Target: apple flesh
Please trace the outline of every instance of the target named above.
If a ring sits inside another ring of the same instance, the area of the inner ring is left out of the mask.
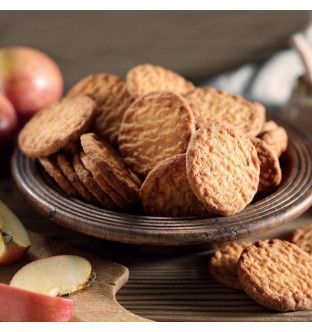
[[[23,123],[29,119],[34,114],[38,111],[50,105],[56,101],[61,97],[63,90],[63,80],[61,72],[58,66],[52,59],[42,52],[38,50],[26,47],[8,47],[0,49],[0,91],[10,100],[17,112],[19,120]]]
[[[0,284],[0,321],[5,322],[63,322],[71,320],[73,309],[73,301],[69,299],[44,295],[9,286],[10,285]]]
[[[0,201],[0,266],[6,265],[18,261],[22,257],[24,253],[30,245],[30,241],[26,230],[20,221],[17,217],[4,203]]]
[[[87,286],[91,276],[92,268],[88,260],[78,256],[70,255],[60,255],[34,261],[21,268],[13,277],[10,283],[11,286],[38,293],[53,296],[69,294],[77,291]]]

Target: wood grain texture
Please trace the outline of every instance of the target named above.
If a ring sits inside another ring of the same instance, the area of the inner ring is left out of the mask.
[[[129,268],[129,281],[117,294],[118,302],[133,313],[146,318],[158,321],[312,321],[312,311],[307,311],[288,313],[276,313],[263,308],[248,297],[242,292],[229,289],[213,280],[208,271],[208,261],[211,256],[208,250],[191,254],[189,250],[177,252],[164,247],[161,254],[151,253],[150,248],[118,244],[89,237],[66,229],[41,217],[36,211],[27,204],[15,187],[11,180],[1,180],[0,185],[0,197],[19,217],[27,228],[32,234],[33,248],[31,249],[37,256],[49,251],[50,245],[61,244],[58,252],[63,252],[63,247],[70,243],[72,248],[80,250],[83,256],[93,255],[104,262],[108,260],[117,262]],[[287,238],[290,232],[298,226],[312,223],[312,211],[294,221],[251,239],[253,241],[268,238]],[[12,265],[10,274],[4,280],[2,268],[0,272],[0,280],[9,281],[11,275],[18,269],[19,265]],[[36,242],[35,238],[42,240]]]
[[[43,215],[52,221],[66,227],[88,235],[112,241],[142,245],[197,245],[237,239],[260,233],[290,221],[308,209],[312,203],[312,146],[302,133],[283,123],[289,133],[289,147],[282,160],[283,178],[281,186],[272,194],[262,199],[259,198],[237,215],[225,217],[213,217],[161,218],[138,215],[133,215],[115,212],[96,207],[83,201],[65,196],[41,170],[36,162],[25,157],[17,150],[12,160],[12,168],[13,176],[17,185],[29,203]]]
[[[56,11],[0,11],[0,35],[1,45],[27,45],[41,49],[51,55],[59,64],[66,80],[66,87],[70,87],[81,78],[91,73],[104,72],[114,73],[123,77],[129,68],[140,63],[148,62],[166,66],[194,80],[202,80],[218,72],[233,68],[245,63],[261,60],[286,45],[291,34],[304,28],[310,17],[310,11]]]

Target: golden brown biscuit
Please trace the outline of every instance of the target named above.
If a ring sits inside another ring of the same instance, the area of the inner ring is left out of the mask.
[[[202,215],[207,213],[206,209],[193,193],[189,185],[186,173],[186,157],[184,153],[167,159],[157,164],[148,175],[142,185],[141,190],[141,195],[143,206],[147,214],[155,216],[172,216],[174,217],[183,216]]]
[[[190,185],[193,191],[200,201],[206,206],[207,210],[222,215],[232,215],[238,213],[251,202],[258,189],[260,166],[260,162],[258,158],[256,149],[247,135],[238,129],[224,124],[211,122],[206,128],[198,129],[191,139],[186,154],[186,163],[187,173]]]
[[[249,134],[255,137],[261,130],[265,120],[265,108],[261,105],[257,103],[252,103],[246,100],[241,97],[232,95],[228,93],[211,88],[197,88],[185,95],[186,100],[190,106],[195,118],[197,128],[206,126],[209,121],[217,121],[227,123],[237,127]]]
[[[65,154],[72,155],[74,155],[80,152],[81,149],[80,144],[80,138],[79,136],[79,141],[71,142],[65,146],[62,150]]]
[[[100,187],[111,199],[118,208],[125,210],[129,209],[129,210],[133,209],[133,203],[131,203],[127,200],[120,194],[108,183],[106,179],[103,175],[103,173],[89,157],[83,152],[81,152],[80,156],[83,164],[86,169],[91,173],[93,178]]]
[[[195,131],[195,125],[192,113],[184,99],[180,95],[170,92],[159,92],[152,93],[136,100],[128,109],[125,113],[120,127],[119,138],[119,148],[125,163],[137,174],[145,177],[152,168],[159,162],[165,159],[178,154],[185,153],[191,136]]]
[[[77,195],[78,193],[71,183],[70,183],[56,163],[54,156],[49,156],[51,157],[46,157],[40,158],[38,159],[40,163],[46,172],[50,175],[66,194],[71,195]]]
[[[134,203],[139,201],[140,198],[139,193],[139,189],[136,183],[133,179],[133,175],[129,173],[123,162],[116,153],[113,148],[103,141],[100,140],[95,134],[89,133],[81,136],[81,144],[85,153],[91,160],[95,167],[101,172],[103,176],[113,189],[121,195],[127,200]]]
[[[264,123],[260,133],[259,132],[259,136],[263,134],[264,132],[274,129],[275,129],[279,126],[274,121],[270,120]]]
[[[272,151],[276,153],[277,157],[280,157],[282,153],[286,151],[288,143],[288,137],[287,133],[285,129],[281,127],[277,127],[277,128],[269,130],[265,132],[261,135],[258,137],[262,140],[269,146]]]
[[[125,110],[129,107],[133,100],[126,88],[126,82],[114,75],[110,74],[95,74],[86,77],[79,81],[68,93],[69,96],[86,95],[92,98],[96,102],[98,113],[94,123],[94,131],[99,135],[105,138],[112,144],[117,144],[118,132],[121,120]]]
[[[282,178],[282,172],[280,166],[279,160],[276,154],[271,150],[269,146],[267,146],[265,142],[257,138],[253,138],[252,141],[257,151],[258,157],[260,161],[260,177],[258,191],[268,193],[273,191],[280,185]]]
[[[58,151],[63,148],[69,143],[78,139],[82,133],[88,130],[96,114],[96,106],[93,100],[86,96],[79,96],[75,97],[68,97],[37,113],[24,127],[21,131],[18,138],[19,146],[23,153],[29,157],[46,157]]]
[[[237,272],[240,284],[245,292],[255,300],[264,306],[277,311],[291,311],[312,309],[312,257],[301,249],[296,245],[286,241],[278,240],[268,240],[264,241],[260,241],[245,249],[241,255],[237,265]]]
[[[96,199],[103,206],[108,209],[115,210],[117,209],[117,207],[113,201],[101,188],[96,182],[93,178],[91,173],[85,168],[80,158],[80,154],[75,154],[73,157],[73,163],[74,169],[78,176],[81,181],[89,191]]]
[[[222,283],[228,287],[235,289],[241,289],[236,271],[237,267],[237,263],[242,252],[246,248],[253,244],[251,242],[231,242],[215,252],[210,261],[209,268],[211,275],[218,281]]]
[[[162,67],[149,64],[142,64],[137,66],[130,69],[127,75],[126,84],[127,82],[127,88],[131,95],[136,98],[146,95],[152,92],[166,91],[170,91],[182,94],[184,94],[193,89],[194,89],[194,85],[179,75],[175,73],[168,69]]]
[[[56,162],[59,168],[60,168],[64,175],[67,179],[77,191],[80,196],[85,200],[88,202],[95,202],[95,199],[93,195],[88,191],[84,185],[80,180],[73,167],[72,162],[71,160],[67,158],[65,154],[59,152],[56,156]]]
[[[312,225],[308,225],[310,226],[304,226],[296,229],[293,233],[290,239],[290,241],[298,246],[303,250],[310,254],[312,254]]]

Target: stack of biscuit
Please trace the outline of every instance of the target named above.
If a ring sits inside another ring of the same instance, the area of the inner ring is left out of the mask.
[[[254,198],[257,193],[269,194],[280,185],[282,178],[279,158],[287,147],[287,133],[273,121],[266,121],[265,107],[258,103],[252,103],[240,97],[210,88],[197,87],[179,75],[167,69],[155,65],[145,64],[131,68],[125,81],[112,74],[95,74],[84,78],[75,85],[61,101],[39,112],[25,126],[19,134],[19,147],[26,156],[38,159],[44,169],[67,195],[77,196],[91,203],[101,205],[106,209],[130,212],[143,207],[147,215],[168,217],[214,215],[233,215],[245,208]]]

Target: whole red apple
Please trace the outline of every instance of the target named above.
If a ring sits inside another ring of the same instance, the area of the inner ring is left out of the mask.
[[[17,112],[19,120],[23,123],[29,119],[32,115],[43,108],[48,106],[56,101],[61,97],[63,90],[63,80],[61,72],[58,66],[49,56],[38,50],[26,47],[8,47],[0,49],[0,90],[11,102]]]
[[[15,134],[17,131],[18,122],[16,113],[13,106],[9,100],[4,96],[0,95],[0,166],[1,164],[0,171],[0,176],[7,174],[9,167],[9,163],[11,154],[14,146],[15,138]]]
[[[5,96],[1,95],[0,96],[0,149],[4,146],[6,145],[6,141],[13,138],[15,133],[16,133],[17,127],[17,116],[14,108],[12,104]]]

